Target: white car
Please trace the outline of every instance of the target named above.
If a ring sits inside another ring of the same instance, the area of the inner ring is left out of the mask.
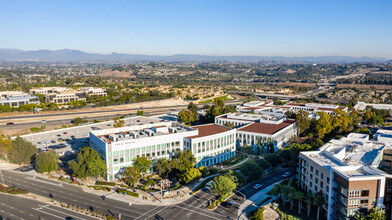
[[[260,184],[255,184],[253,188],[256,189],[258,189],[262,187],[262,185]]]
[[[285,178],[286,178],[290,176],[292,174],[290,172],[286,172],[281,176]]]

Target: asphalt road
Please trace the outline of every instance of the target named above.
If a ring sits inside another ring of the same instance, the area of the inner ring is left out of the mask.
[[[2,176],[5,184],[11,186],[15,186],[19,188],[27,190],[32,193],[45,197],[50,198],[50,194],[57,200],[65,203],[69,203],[87,209],[94,210],[98,210],[103,213],[118,217],[120,213],[123,219],[205,219],[227,219],[227,216],[212,212],[204,208],[192,205],[196,197],[192,197],[185,203],[174,205],[164,206],[138,205],[132,204],[130,207],[128,203],[115,200],[107,199],[103,200],[100,196],[84,192],[80,187],[74,186],[67,184],[40,178],[38,177],[34,178],[24,173],[2,170]],[[16,208],[18,205],[11,202],[6,205]],[[31,212],[35,215],[33,219],[39,217],[39,213]],[[236,215],[232,217],[235,219]]]
[[[0,124],[0,129],[9,129],[7,128],[14,129],[26,129],[34,127],[41,127],[41,124],[42,125],[40,120],[32,122],[16,122],[12,125]],[[47,120],[46,124],[48,125],[46,126],[60,126],[64,124],[70,124],[72,120],[66,119],[59,119],[55,120]],[[112,115],[100,116],[93,117],[89,117],[86,119],[92,121],[94,120],[103,121],[112,120],[115,116],[116,118],[117,114],[110,114]],[[170,109],[169,110],[161,111],[153,111],[149,112],[149,111],[144,113],[145,116],[150,116],[164,114],[169,113],[174,111]]]
[[[37,219],[42,220],[61,219],[65,219],[68,217],[72,218],[76,220],[91,220],[95,218],[93,218],[80,214],[76,212],[64,209],[59,207],[48,205],[47,204],[30,199],[18,197],[1,193],[0,194],[0,219],[18,219],[23,220]]]
[[[112,115],[117,112],[122,112],[131,110],[133,112],[137,110],[143,110],[144,112],[153,111],[157,109],[167,108],[178,109],[182,109],[188,105],[163,106],[151,107],[150,107],[134,109],[127,108],[120,108],[120,104],[119,107],[120,109],[112,110],[94,111],[94,108],[85,108],[86,111],[76,112],[67,112],[61,113],[61,112],[47,115],[43,114],[19,116],[1,117],[2,120],[8,119],[13,120],[11,119],[32,118],[50,116],[56,116],[75,115],[76,117],[79,115],[83,115],[93,113],[109,113]],[[243,102],[235,101],[229,101],[224,103],[227,105],[240,104]],[[200,108],[207,104],[198,104],[199,109]]]
[[[236,203],[236,205],[233,205],[232,208],[227,208],[222,206],[222,205],[218,207],[215,211],[218,213],[225,215],[238,215],[238,209],[241,204],[245,201],[244,195],[246,196],[246,200],[250,198],[258,192],[263,189],[274,183],[279,181],[285,179],[282,175],[286,172],[289,171],[293,176],[295,173],[295,169],[293,168],[285,168],[278,172],[272,174],[266,175],[263,178],[253,182],[240,190],[238,193],[238,191],[228,200],[226,201]],[[262,187],[258,189],[254,189],[254,184],[260,184],[263,186]]]
[[[237,203],[232,208],[228,208],[221,206],[212,211],[206,209],[209,202],[214,200],[216,196],[209,192],[200,191],[191,198],[179,204],[166,206],[140,205],[131,204],[106,198],[104,201],[100,196],[84,192],[81,187],[73,186],[68,184],[37,177],[34,178],[26,173],[1,170],[1,180],[7,185],[16,187],[27,190],[32,193],[48,198],[52,197],[59,201],[75,205],[87,209],[94,210],[98,210],[103,213],[118,217],[120,213],[123,219],[198,219],[237,219],[239,205],[244,201],[243,195],[238,192],[228,200]],[[74,212],[51,206],[46,206],[42,203],[25,199],[0,194],[0,216],[9,217],[12,219],[37,219],[41,216],[45,216],[49,219],[64,219],[67,215],[71,215]],[[242,189],[240,192],[244,194],[249,198],[262,189],[273,183],[283,179],[282,174],[290,169],[285,169],[277,173],[266,176]],[[261,188],[256,191],[253,187],[257,183],[262,184]],[[73,215],[76,220],[80,216]],[[58,217],[53,217],[57,214]],[[87,217],[82,219],[88,219]]]

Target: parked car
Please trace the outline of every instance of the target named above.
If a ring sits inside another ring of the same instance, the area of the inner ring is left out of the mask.
[[[232,206],[233,205],[229,202],[223,202],[222,205],[223,206],[227,208],[231,208]]]
[[[260,184],[255,184],[253,188],[256,189],[258,189],[262,187],[262,185]]]
[[[281,176],[285,178],[286,178],[290,176],[292,174],[290,172],[286,172]]]

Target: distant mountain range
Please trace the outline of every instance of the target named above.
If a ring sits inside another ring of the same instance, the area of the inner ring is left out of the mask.
[[[370,57],[333,56],[305,57],[292,57],[270,56],[213,56],[199,55],[181,54],[170,56],[142,55],[113,53],[108,55],[103,54],[87,53],[82,51],[69,49],[53,50],[42,50],[30,51],[14,49],[0,49],[0,61],[30,61],[53,62],[237,62],[248,63],[267,62],[290,63],[356,63],[360,62],[363,63],[386,62],[389,60],[384,58]]]

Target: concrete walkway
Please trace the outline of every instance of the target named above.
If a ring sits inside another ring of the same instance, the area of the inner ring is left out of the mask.
[[[285,180],[281,180],[281,181],[274,183],[263,189],[258,192],[251,197],[247,199],[244,203],[241,204],[238,210],[238,219],[242,219],[247,220],[247,214],[248,214],[252,211],[266,204],[267,204],[273,200],[273,198],[268,201],[267,201],[262,204],[260,204],[264,199],[268,197],[267,193],[277,184],[278,184]]]
[[[91,185],[78,179],[78,181],[84,183],[84,186],[72,185],[76,187],[80,187],[84,191],[88,193],[94,194],[98,196],[104,196],[107,198],[131,204],[151,205],[158,206],[163,206],[172,205],[184,202],[186,200],[192,197],[190,194],[193,190],[205,180],[210,179],[221,174],[216,174],[214,175],[208,176],[199,180],[198,182],[193,184],[182,190],[181,196],[174,196],[174,194],[172,198],[167,198],[167,194],[161,202],[161,196],[160,192],[156,192],[154,201],[151,198],[148,200],[141,198],[146,194],[140,194],[140,197],[135,197],[127,195],[119,194],[113,191],[109,192],[99,190],[95,190],[86,186]],[[52,179],[47,175],[43,175],[38,173],[34,170],[29,170],[31,171],[24,172],[24,174],[42,178],[47,179],[52,181],[56,181],[62,184],[69,184],[56,179]],[[13,169],[20,167],[19,165],[4,163],[0,163],[0,185],[1,183],[1,170],[5,170],[13,172],[18,172]]]
[[[246,159],[237,164],[235,164],[229,167],[223,168],[222,169],[222,170],[226,170],[231,169],[235,167],[239,166],[248,161],[251,157],[247,157]]]

